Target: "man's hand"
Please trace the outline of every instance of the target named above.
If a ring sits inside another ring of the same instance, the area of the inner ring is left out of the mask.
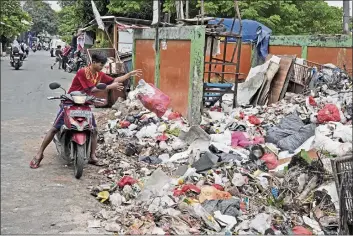
[[[137,69],[137,70],[132,71],[128,73],[129,75],[129,77],[134,76],[140,77],[142,74],[142,70],[141,69]]]
[[[115,82],[107,86],[107,89],[112,90],[116,90],[120,91],[124,90],[124,87],[122,83],[118,82]]]
[[[121,83],[133,76],[141,77],[140,76],[142,75],[142,71],[141,69],[137,69],[137,70],[132,71],[120,77],[118,77],[114,79],[114,83],[119,82]]]

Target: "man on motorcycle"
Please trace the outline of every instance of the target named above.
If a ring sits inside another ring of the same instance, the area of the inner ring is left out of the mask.
[[[99,91],[95,86],[99,83],[104,83],[108,85],[106,89],[109,90],[120,90],[120,91],[124,88],[122,84],[123,82],[132,76],[140,76],[142,71],[140,69],[132,71],[122,76],[115,79],[105,74],[101,71],[107,60],[105,56],[98,54],[93,54],[91,58],[93,63],[86,67],[79,70],[75,76],[73,80],[70,88],[68,93],[75,91],[79,91],[84,92],[89,95],[94,94]],[[30,167],[35,169],[38,168],[40,163],[44,157],[43,153],[46,148],[53,139],[55,135],[60,129],[64,122],[64,116],[63,109],[61,108],[54,122],[53,127],[49,130],[44,139],[39,150],[34,158],[30,161]],[[91,152],[89,163],[95,165],[101,165],[96,157],[95,153],[97,146],[97,132],[96,129],[92,137]],[[93,117],[93,126],[96,127],[96,123]]]
[[[14,59],[13,55],[14,53],[18,53],[20,54],[20,58],[22,61],[23,54],[23,50],[22,52],[21,46],[16,39],[15,39],[12,44],[11,47],[11,52],[10,57],[12,61]]]

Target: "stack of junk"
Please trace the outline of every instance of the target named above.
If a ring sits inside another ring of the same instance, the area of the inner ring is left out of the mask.
[[[126,100],[118,100],[112,108],[103,110],[96,114],[99,131],[99,145],[97,153],[106,166],[99,170],[100,185],[90,187],[90,192],[101,204],[102,209],[98,209],[93,215],[94,219],[88,222],[88,229],[125,234],[271,234],[301,235],[318,234],[352,234],[352,183],[353,179],[352,150],[352,80],[344,71],[332,65],[318,69],[307,83],[307,91],[300,94],[287,92],[280,97],[286,79],[281,80],[282,86],[270,82],[277,77],[287,77],[278,73],[283,58],[270,56],[265,64],[252,68],[245,82],[239,85],[238,107],[234,108],[227,101],[228,94],[224,95],[223,102],[203,111],[202,124],[190,127],[185,119],[178,113],[167,109],[171,99],[166,94],[141,80],[136,89],[130,92]]]

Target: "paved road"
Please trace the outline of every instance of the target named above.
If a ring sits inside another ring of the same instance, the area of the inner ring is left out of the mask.
[[[54,61],[49,56],[49,52],[43,51],[38,51],[34,53],[30,53],[29,58],[25,60],[23,67],[18,72],[11,68],[6,58],[1,60],[1,234],[47,234],[70,233],[100,233],[91,229],[87,231],[86,227],[91,215],[90,210],[96,208],[98,203],[88,192],[88,187],[99,183],[94,177],[98,171],[97,167],[87,166],[82,179],[76,180],[73,176],[72,167],[67,167],[64,161],[57,156],[53,143],[48,147],[41,167],[35,170],[29,169],[29,163],[36,152],[46,131],[50,128],[58,108],[58,102],[45,100],[47,96],[58,95],[60,91],[52,91],[47,87],[50,82],[57,81],[67,89],[74,75],[56,69],[50,70],[50,64]]]

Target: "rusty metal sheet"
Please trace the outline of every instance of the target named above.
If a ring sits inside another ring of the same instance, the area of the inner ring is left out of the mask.
[[[155,57],[154,44],[154,40],[142,40],[139,39],[135,41],[135,69],[142,69],[143,78],[147,83],[151,83],[154,84],[155,80]],[[137,85],[139,78],[135,77],[135,85]]]
[[[296,57],[295,55],[275,55],[281,58],[280,64],[280,68],[275,76],[272,81],[270,92],[269,94],[268,105],[276,102],[279,101],[282,93],[283,88],[286,87],[288,81],[288,75],[291,69],[293,64]],[[266,59],[267,60],[268,60],[273,56],[269,54]]]
[[[171,98],[171,103],[170,107],[172,107],[174,111],[180,112],[184,117],[187,117],[188,105],[189,92],[190,78],[190,57],[191,41],[187,40],[167,40],[167,46],[165,50],[162,49],[160,52],[160,89]]]

